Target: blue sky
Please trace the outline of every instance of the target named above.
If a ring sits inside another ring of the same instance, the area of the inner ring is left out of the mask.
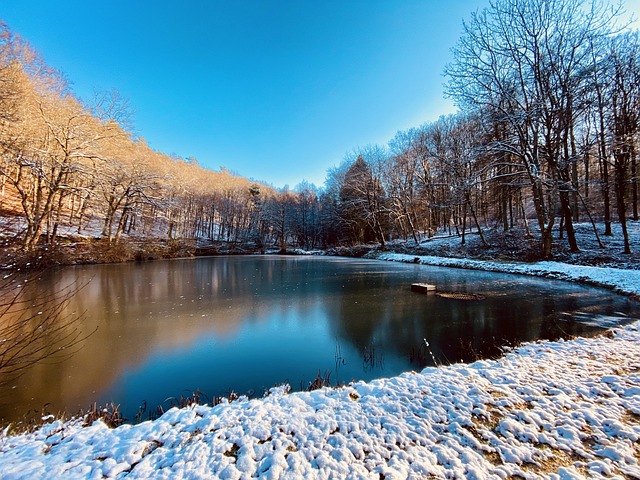
[[[472,11],[487,5],[487,0],[315,0],[170,1],[124,0],[100,1],[1,0],[0,17],[44,56],[47,62],[65,73],[78,97],[91,98],[93,90],[115,89],[128,98],[135,112],[136,133],[145,138],[151,147],[164,153],[196,158],[203,167],[217,170],[222,166],[240,174],[278,186],[294,186],[304,179],[322,185],[327,169],[340,163],[344,156],[359,146],[389,141],[398,130],[404,130],[453,111],[452,103],[442,97],[443,67],[450,59],[450,49],[461,34],[462,21]],[[628,1],[630,11],[639,0]]]

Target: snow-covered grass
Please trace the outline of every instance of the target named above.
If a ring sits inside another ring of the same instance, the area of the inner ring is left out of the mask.
[[[525,344],[496,360],[426,369],[392,378],[356,383],[342,388],[290,393],[286,387],[275,388],[264,399],[244,399],[211,407],[202,405],[170,410],[157,420],[110,429],[100,420],[85,428],[81,419],[68,422],[54,421],[29,434],[10,435],[8,429],[0,438],[0,475],[3,479],[26,478],[230,478],[442,478],[640,478],[640,321],[595,338]],[[419,257],[421,263],[478,268],[586,281],[632,295],[640,295],[640,278],[635,272],[612,268],[583,267],[547,262],[532,264],[495,264],[470,260]],[[381,259],[414,262],[415,257],[386,253]]]

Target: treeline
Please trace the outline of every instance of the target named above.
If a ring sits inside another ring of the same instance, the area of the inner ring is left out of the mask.
[[[24,250],[29,251],[42,244],[54,243],[60,235],[99,237],[109,244],[118,243],[124,237],[159,238],[200,238],[224,241],[249,241],[261,228],[256,210],[276,193],[270,187],[253,182],[224,170],[215,172],[201,168],[195,160],[172,157],[152,150],[142,138],[137,138],[128,131],[131,113],[126,101],[115,91],[98,93],[91,101],[83,103],[72,95],[62,75],[48,66],[30,46],[2,23],[0,29],[0,204],[5,218],[17,213],[21,220],[16,238]]]
[[[564,241],[572,252],[580,251],[573,224],[579,221],[592,222],[594,236],[610,235],[614,217],[622,226],[625,253],[631,253],[627,231],[627,218],[638,219],[638,178],[637,148],[640,108],[640,44],[637,31],[631,31],[620,21],[623,12],[620,6],[597,0],[493,0],[488,8],[471,15],[453,52],[453,60],[446,68],[446,94],[455,100],[461,112],[398,134],[386,146],[371,146],[357,151],[329,173],[326,190],[319,200],[320,217],[331,218],[323,232],[328,243],[378,241],[383,247],[388,239],[401,237],[418,242],[441,229],[460,235],[462,243],[471,228],[484,243],[486,229],[508,231],[516,227],[539,240],[539,256],[552,257],[554,241]],[[596,222],[604,222],[604,230],[599,233]]]
[[[456,101],[460,112],[397,134],[388,144],[358,148],[338,166],[329,170],[323,190],[304,182],[293,189],[275,189],[222,171],[214,172],[200,168],[196,161],[174,158],[155,152],[128,131],[127,104],[114,91],[101,94],[85,105],[71,95],[61,75],[46,66],[28,45],[3,25],[0,42],[0,177],[3,207],[8,210],[12,198],[25,223],[19,239],[24,249],[55,240],[62,230],[98,234],[106,243],[116,243],[125,237],[180,239],[250,245],[257,249],[297,247],[310,249],[374,241],[384,247],[390,239],[401,238],[416,244],[442,230],[459,235],[463,244],[470,231],[486,244],[486,233],[515,229],[539,239],[539,256],[552,257],[554,242],[561,240],[574,252],[580,249],[574,230],[575,222],[592,221],[594,236],[610,235],[613,218],[621,224],[627,253],[631,252],[625,221],[638,218],[637,144],[640,108],[640,41],[637,33],[620,24],[621,7],[597,0],[493,0],[487,9],[471,14],[447,68],[445,93]],[[604,222],[604,231],[598,231],[597,222]]]

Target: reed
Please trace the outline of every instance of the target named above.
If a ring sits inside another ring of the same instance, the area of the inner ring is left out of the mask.
[[[365,369],[372,369],[376,367],[383,368],[384,366],[384,358],[383,353],[377,350],[375,345],[372,343],[364,347],[363,354],[363,362]]]
[[[330,377],[331,373],[329,371],[325,371],[324,376],[319,369],[316,377],[307,385],[306,391],[311,391],[319,389],[325,387],[331,387]],[[302,386],[301,384],[301,390],[305,390]]]
[[[125,423],[126,419],[121,414],[119,410],[120,406],[116,405],[112,402],[109,403],[104,406],[98,406],[95,401],[86,413],[81,412],[80,416],[83,418],[83,426],[91,426],[95,421],[100,420],[110,428],[115,428]]]

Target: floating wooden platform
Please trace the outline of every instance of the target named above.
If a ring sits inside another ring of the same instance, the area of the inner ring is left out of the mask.
[[[436,291],[436,285],[421,283],[415,283],[411,285],[411,291],[422,293],[426,293],[430,291]]]

